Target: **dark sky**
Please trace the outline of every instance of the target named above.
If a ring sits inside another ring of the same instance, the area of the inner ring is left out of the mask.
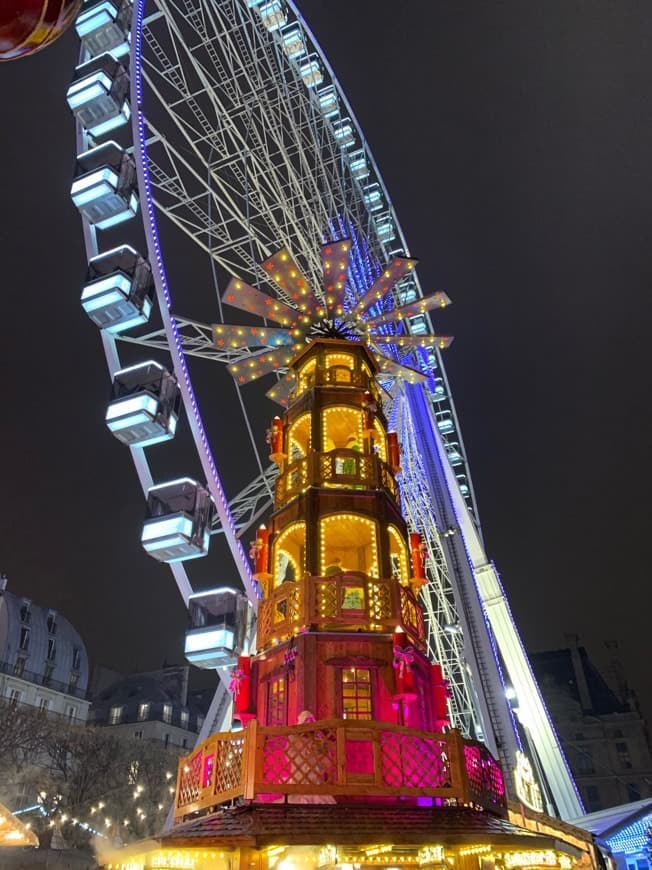
[[[598,662],[604,662],[603,640],[618,638],[631,681],[649,706],[652,690],[649,664],[650,608],[649,509],[651,272],[652,15],[646,2],[479,0],[460,2],[307,0],[301,7],[349,97],[390,191],[425,290],[445,289],[455,302],[437,324],[457,338],[446,359],[475,483],[488,553],[497,562],[526,645],[532,650],[563,646],[565,632],[578,633]],[[74,157],[73,124],[64,99],[78,50],[72,33],[39,57],[0,66],[2,102],[0,344],[3,378],[0,442],[0,568],[10,576],[10,588],[63,612],[80,628],[94,661],[128,671],[179,659],[185,614],[169,572],[146,557],[137,544],[144,504],[129,457],[102,424],[109,382],[97,332],[80,309],[79,294],[85,268],[80,221],[68,198]],[[204,363],[202,406],[220,437],[216,455],[233,493],[253,473],[250,456],[241,459],[238,436],[223,422],[229,382]],[[233,570],[219,551],[209,568],[198,568],[201,583],[233,582]]]

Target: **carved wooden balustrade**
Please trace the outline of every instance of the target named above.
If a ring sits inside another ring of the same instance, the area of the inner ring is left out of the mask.
[[[396,580],[385,580],[371,577],[361,572],[343,572],[329,577],[309,576],[295,581],[285,582],[272,591],[267,599],[260,601],[258,619],[258,644],[261,649],[272,643],[288,639],[299,631],[316,630],[356,630],[393,632],[398,623],[418,650],[425,650],[425,636],[422,612],[411,589],[400,585]]]
[[[174,813],[176,821],[237,798],[247,801],[280,801],[303,795],[318,796],[363,796],[367,798],[416,797],[431,798],[443,805],[475,805],[504,816],[508,814],[501,768],[483,744],[463,739],[458,731],[439,734],[378,722],[333,719],[289,727],[262,727],[252,720],[244,731],[216,734],[206,740],[190,755],[180,760]]]
[[[374,454],[365,454],[352,449],[338,448],[325,453],[311,451],[304,457],[289,464],[277,479],[275,494],[275,509],[281,508],[310,486],[330,488],[340,487],[366,489],[384,489],[398,502],[398,488],[389,466]]]

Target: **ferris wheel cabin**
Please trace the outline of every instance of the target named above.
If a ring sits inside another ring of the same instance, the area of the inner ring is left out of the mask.
[[[71,191],[72,200],[84,218],[99,229],[106,229],[134,217],[138,207],[136,172],[134,159],[114,141],[110,141],[77,156],[77,170]]]
[[[117,58],[128,54],[130,49],[130,38],[129,29],[132,12],[132,4],[127,0],[88,0],[82,5],[82,9],[76,20],[76,29],[78,35],[89,55],[95,57],[106,52]]]
[[[68,104],[75,117],[88,133],[95,137],[100,136],[127,123],[130,117],[130,108],[128,100],[129,86],[129,76],[124,67],[108,52],[77,67],[71,84],[67,93]]]
[[[83,308],[92,321],[101,329],[105,329],[112,334],[122,332],[130,328],[147,322],[151,313],[154,288],[151,270],[148,262],[129,246],[121,246],[90,260],[85,284],[81,298]]]
[[[112,388],[112,400],[107,409],[105,418],[108,428],[119,441],[131,447],[144,447],[171,440],[176,432],[180,402],[180,391],[176,378],[157,362],[149,361],[142,364],[124,369],[115,373]]]
[[[219,588],[191,595],[189,599],[190,623],[191,627],[185,636],[185,656],[189,663],[201,668],[211,669],[235,664],[239,655],[248,652],[247,639],[253,616],[252,606],[245,595],[230,588]]]
[[[193,559],[205,556],[208,552],[211,526],[215,508],[209,491],[191,478],[182,478],[149,488],[147,502],[147,515],[141,536],[141,542],[146,552],[159,561],[170,563]]]

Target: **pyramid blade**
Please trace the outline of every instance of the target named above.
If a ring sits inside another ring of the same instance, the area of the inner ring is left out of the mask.
[[[401,378],[410,384],[423,383],[428,379],[426,375],[412,368],[399,363],[394,360],[389,358],[378,352],[374,356],[379,366],[381,373],[397,378]]]
[[[403,319],[423,314],[435,308],[442,308],[447,306],[452,303],[450,299],[444,291],[439,291],[426,297],[396,308],[388,312],[366,320],[365,323],[368,327],[375,327],[390,323],[397,323]]]
[[[290,396],[294,388],[296,379],[294,372],[289,372],[270,389],[266,392],[266,396],[280,405],[284,407],[288,406]]]
[[[349,239],[327,243],[321,249],[321,256],[323,275],[323,286],[327,309],[330,315],[341,316],[343,312],[343,306],[346,284],[347,272],[351,250],[351,243]]]
[[[301,321],[301,312],[241,281],[234,278],[229,283],[222,297],[223,301],[232,306],[275,322],[287,327],[292,327]]]
[[[295,328],[291,330],[271,327],[246,326],[222,324],[217,324],[212,327],[214,341],[217,347],[224,348],[265,347],[284,347],[294,345],[303,333],[300,329]]]
[[[448,348],[453,341],[453,337],[448,336],[430,335],[416,335],[395,334],[391,335],[371,335],[370,339],[374,344],[391,345],[401,348],[413,348],[417,347],[424,348],[436,347],[442,350]]]
[[[324,316],[325,311],[296,263],[286,248],[282,249],[260,264],[269,279],[275,283],[283,292],[288,295],[300,310],[308,317],[316,316]]]
[[[379,277],[372,285],[369,289],[358,301],[354,307],[354,311],[361,313],[371,305],[384,297],[401,278],[413,271],[418,261],[415,259],[396,257],[389,262]]]
[[[296,352],[298,348],[294,347],[261,352],[253,355],[243,360],[227,365],[228,372],[242,385],[249,383],[271,372],[287,366]]]

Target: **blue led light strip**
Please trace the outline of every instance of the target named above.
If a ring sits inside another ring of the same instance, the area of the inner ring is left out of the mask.
[[[142,30],[145,0],[137,0],[134,4],[132,66],[132,83],[136,98],[132,124],[136,162],[140,193],[144,200],[144,226],[157,296],[175,372],[178,379],[184,403],[209,489],[214,500],[226,539],[245,589],[255,608],[260,594],[253,579],[248,559],[238,538],[236,529],[210,447],[192,385],[176,320],[171,316],[172,302],[159,240],[148,166],[144,116],[142,111],[143,95],[142,68]]]

